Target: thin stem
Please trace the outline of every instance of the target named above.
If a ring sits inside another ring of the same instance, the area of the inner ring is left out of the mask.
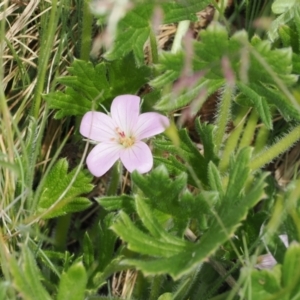
[[[221,147],[222,142],[225,135],[227,123],[230,116],[231,100],[232,99],[233,87],[230,85],[226,85],[224,89],[222,98],[219,104],[218,116],[216,120],[216,127],[215,141],[216,153],[218,153]]]
[[[83,14],[82,25],[81,40],[80,57],[82,60],[89,61],[91,48],[92,27],[93,21],[93,17],[90,11],[89,2],[90,1],[83,1]]]
[[[300,125],[297,125],[292,131],[287,134],[276,143],[269,148],[266,149],[259,153],[258,154],[251,162],[251,166],[252,170],[254,170],[262,167],[273,160],[274,159],[280,154],[286,151],[287,150],[300,139]]]
[[[258,114],[256,110],[257,109],[252,109],[252,111],[249,117],[244,131],[243,134],[239,147],[239,149],[241,149],[245,147],[250,146],[253,140],[254,135],[258,120]]]

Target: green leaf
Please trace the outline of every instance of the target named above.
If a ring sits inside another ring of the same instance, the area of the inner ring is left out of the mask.
[[[225,81],[224,79],[211,80],[207,80],[202,77],[198,82],[190,87],[185,89],[178,95],[171,93],[167,94],[160,99],[156,104],[154,108],[161,111],[169,112],[183,107],[190,103],[193,100],[197,99],[201,91],[205,91],[207,97],[211,95],[224,85]]]
[[[37,267],[36,263],[28,247],[22,247],[22,256],[21,260],[22,260],[21,264],[18,264],[15,258],[11,257],[9,262],[10,266],[10,271],[12,275],[13,281],[15,287],[22,297],[22,299],[28,300],[37,299],[41,299],[50,300],[52,299],[46,290],[43,286],[41,282],[41,276],[40,272]]]
[[[240,31],[229,37],[227,30],[222,26],[218,24],[214,24],[209,26],[206,30],[202,30],[200,34],[201,38],[199,42],[194,42],[193,74],[188,77],[181,77],[184,59],[182,53],[176,54],[163,54],[157,69],[161,74],[149,83],[157,87],[162,87],[167,84],[171,85],[176,79],[176,85],[185,87],[180,92],[176,93],[172,92],[164,95],[155,106],[156,109],[164,111],[170,111],[178,109],[187,105],[198,97],[201,92],[205,92],[207,97],[222,87],[226,80],[225,75],[225,71],[221,63],[224,57],[228,58],[230,62],[231,68],[234,73],[240,92],[251,100],[251,105],[255,107],[259,114],[262,120],[268,128],[272,128],[272,121],[270,110],[268,106],[270,102],[275,105],[286,118],[287,113],[297,115],[296,108],[286,100],[287,108],[277,98],[274,102],[271,97],[266,97],[264,90],[276,85],[278,79],[287,86],[291,86],[297,82],[298,76],[291,73],[293,70],[293,60],[297,62],[297,57],[293,53],[291,48],[278,49],[274,49],[269,41],[263,40],[256,36],[252,37],[251,44],[248,41],[248,37],[245,31]],[[243,82],[244,78],[241,78],[241,52],[245,47],[249,48],[248,66],[247,73],[248,79],[251,84],[247,84]],[[270,68],[265,67],[266,63]]]
[[[199,151],[199,150],[192,141],[188,134],[187,130],[183,129],[178,132],[180,139],[180,147],[175,146],[169,141],[155,141],[156,148],[166,151],[175,156],[172,162],[176,163],[175,160],[179,160],[175,157],[177,156],[182,157],[182,161],[178,161],[176,164],[178,165],[177,169],[181,168],[186,171],[189,175],[188,179],[189,183],[197,187],[199,184],[198,180],[200,180],[203,184],[207,185],[208,181],[207,174],[207,169],[208,163]],[[172,155],[168,159],[172,159]]]
[[[206,7],[212,2],[208,0],[197,1],[199,0],[179,0],[179,1],[168,3],[169,2],[163,3],[161,5],[162,7],[165,15],[164,16],[164,23],[168,24],[169,23],[178,22],[184,20],[186,20],[197,21],[196,12],[198,12],[202,10]]]
[[[102,272],[107,266],[111,263],[114,256],[114,250],[117,237],[112,231],[110,226],[114,223],[115,219],[115,215],[114,213],[110,213],[106,215],[104,219],[99,222],[98,232],[99,234],[97,242],[99,243],[97,248],[99,252],[100,253],[96,253],[96,258],[98,262],[98,265],[97,270]]]
[[[92,191],[93,186],[91,183],[91,175],[87,175],[87,172],[80,171],[75,178],[76,169],[75,169],[68,173],[68,164],[66,159],[60,159],[54,166],[48,175],[44,183],[43,189],[37,208],[38,213],[43,213],[43,218],[51,218],[73,212],[82,211],[91,206],[92,202],[88,199],[79,195]]]
[[[277,265],[271,270],[251,270],[251,279],[249,289],[251,293],[253,299],[262,300],[268,299],[273,295],[278,293],[280,290],[281,266]],[[249,270],[242,269],[242,274],[244,274],[244,278],[249,278]],[[284,299],[286,298],[281,298]]]
[[[281,14],[292,8],[298,1],[296,0],[289,0],[283,1],[279,0],[275,0],[272,5],[272,10],[274,14]]]
[[[223,188],[222,181],[220,173],[218,169],[213,162],[209,162],[208,167],[208,176],[209,184],[212,190],[214,191],[218,191],[218,193],[222,196],[224,193]]]
[[[272,11],[276,14],[280,14],[272,23],[269,29],[268,36],[272,43],[273,42],[277,39],[278,39],[278,31],[281,26],[289,23],[293,20],[295,16],[295,12],[299,9],[299,0],[290,0],[284,1],[280,0],[276,0],[272,5]]]
[[[245,185],[247,179],[249,178],[250,172],[249,162],[251,158],[252,150],[251,148],[243,148],[239,153],[236,158],[231,157],[230,168],[229,180],[226,192],[224,197],[224,201],[228,206],[228,203],[235,203],[239,199]]]
[[[180,75],[184,66],[184,53],[180,51],[176,53],[167,52],[163,51],[160,55],[159,57],[159,61],[157,65],[155,65],[155,68],[157,72],[162,73],[154,78],[149,83],[152,87],[159,88],[157,89],[162,88],[168,84],[173,83]]]
[[[84,264],[87,269],[93,264],[94,260],[94,246],[91,240],[90,236],[87,231],[84,235],[83,242],[83,260]]]
[[[169,178],[169,175],[165,167],[162,165],[153,170],[148,176],[144,176],[135,171],[132,175],[132,179],[134,183],[153,204],[155,208],[156,208],[167,214],[173,214],[179,206],[178,197],[183,191],[186,187],[187,181],[187,177],[185,173],[181,173],[178,177],[174,178],[173,180]],[[161,188],[162,181],[164,184],[164,189]]]
[[[84,299],[85,290],[87,282],[87,274],[82,262],[77,262],[70,267],[67,272],[62,274],[58,290],[57,300],[80,300]],[[39,298],[42,299],[44,298]]]
[[[143,254],[158,257],[166,257],[170,258],[184,250],[184,241],[166,233],[163,233],[168,236],[168,240],[172,242],[166,242],[161,239],[154,238],[143,232],[136,227],[125,213],[120,212],[118,221],[113,224],[112,227],[113,231],[120,236],[123,240],[128,242],[128,248],[133,251]],[[158,226],[158,223],[155,224]]]
[[[175,247],[181,247],[185,245],[184,241],[173,236],[166,232],[164,229],[155,218],[154,218],[150,208],[143,199],[142,199],[138,196],[137,195],[135,199],[136,203],[137,213],[138,213],[140,217],[143,224],[152,236],[158,239],[163,243],[168,243],[174,246]]]
[[[65,116],[78,115],[80,116],[91,110],[102,110],[100,103],[109,104],[114,97],[124,94],[134,94],[147,82],[150,75],[150,69],[146,66],[137,68],[132,54],[129,55],[113,62],[102,62],[94,66],[89,62],[78,60],[74,61],[68,70],[70,75],[58,78],[58,82],[66,86],[65,92],[57,91],[44,96],[49,103],[49,107],[58,110],[55,115],[55,118],[59,119]]]
[[[165,293],[161,295],[158,299],[159,300],[173,300],[173,296],[172,293]]]
[[[120,196],[106,196],[100,197],[95,199],[105,210],[110,211],[122,210],[130,214],[131,213],[135,211],[134,208],[134,198],[131,196],[124,194]]]
[[[251,41],[251,44],[260,56],[259,60],[255,55],[251,54],[250,66],[248,72],[249,82],[257,84],[261,83],[265,85],[270,84],[275,84],[274,75],[280,79],[283,83],[289,86],[297,82],[298,76],[291,73],[292,69],[292,48],[274,49],[273,50],[272,45],[269,41],[261,40],[258,36],[254,36]],[[262,65],[261,60],[263,60],[271,68],[271,72]]]
[[[278,110],[285,119],[285,120],[289,121],[293,119],[300,121],[300,111],[296,108],[294,104],[289,101],[282,93],[275,89],[270,87],[264,86],[256,86],[255,89],[261,93],[264,93],[265,96],[268,101],[269,104],[273,104]]]
[[[125,259],[123,263],[132,265],[141,270],[147,275],[154,274],[162,274],[167,273],[171,275],[175,280],[194,269],[198,264],[202,262],[217,249],[217,247],[227,240],[234,232],[239,224],[245,217],[249,208],[254,206],[261,198],[263,194],[264,182],[264,176],[263,176],[253,183],[251,191],[237,203],[234,205],[228,205],[228,203],[222,207],[222,213],[220,210],[218,219],[214,219],[211,223],[206,233],[201,237],[199,242],[192,244],[186,242],[186,248],[178,250],[174,247],[173,254],[169,250],[171,249],[166,250],[170,256],[165,256],[156,252],[155,258],[147,259]],[[139,247],[137,247],[133,250],[141,253],[140,250],[152,246],[155,240],[149,241],[149,235],[147,240],[145,236],[139,243]],[[123,237],[125,241],[131,242],[132,238],[128,235]],[[141,241],[143,241],[144,247],[142,245]],[[144,239],[148,242],[146,244]]]
[[[264,194],[265,178],[264,174],[247,183],[247,193],[244,193],[245,180],[249,177],[249,163],[251,154],[250,150],[246,148],[241,151],[236,159],[231,160],[229,179],[227,190],[225,196],[220,195],[216,192],[203,193],[193,196],[188,192],[184,192],[178,196],[179,203],[182,203],[182,218],[186,210],[190,216],[201,222],[205,215],[209,217],[207,229],[197,243],[192,243],[179,239],[167,232],[157,219],[153,207],[160,209],[162,206],[161,202],[170,204],[169,200],[151,196],[155,193],[159,193],[148,178],[158,181],[155,175],[145,176],[140,186],[144,194],[145,200],[137,196],[136,200],[137,212],[144,226],[148,233],[141,231],[129,218],[126,214],[121,212],[118,220],[112,227],[115,232],[128,244],[128,248],[133,251],[146,256],[140,256],[137,258],[130,258],[124,259],[122,263],[133,266],[142,271],[147,275],[162,274],[168,273],[176,280],[184,274],[190,272],[201,263],[210,255],[235,232],[241,221],[246,217],[248,209],[252,207],[261,199]],[[133,172],[133,179],[136,185],[142,175]],[[168,181],[164,180],[164,186],[170,186]],[[220,181],[216,186],[221,185]],[[239,178],[242,183],[238,182]]]
[[[180,237],[184,233],[190,217],[188,212],[191,208],[187,208],[187,204],[180,196],[181,194],[186,192],[187,177],[185,173],[181,173],[175,178],[173,180],[169,178],[169,175],[165,167],[162,165],[153,170],[148,176],[144,176],[136,172],[132,173],[132,179],[135,184],[143,193],[148,200],[147,203],[152,208],[155,213],[160,212],[161,217],[168,220],[172,219],[173,226],[172,229],[177,232]],[[161,189],[161,182],[164,182],[164,189]]]
[[[290,292],[290,299],[294,299],[295,296],[298,295],[295,299],[299,297],[300,272],[299,266],[300,260],[300,245],[297,243],[292,243],[288,248],[285,255],[282,270],[282,279],[283,287],[287,288]]]
[[[241,49],[242,45],[241,41],[247,42],[248,38],[246,33],[244,31],[240,31],[235,34],[229,39],[227,29],[218,23],[213,23],[215,24],[211,25],[205,30],[200,33],[201,38],[201,42],[194,42],[194,48],[195,54],[193,66],[195,71],[205,70],[205,78],[210,79],[224,79],[224,71],[221,65],[222,58],[225,56],[228,57],[231,63],[233,70],[237,70],[238,64],[239,53]]]
[[[268,129],[272,129],[272,118],[271,114],[270,109],[265,98],[255,92],[255,89],[251,88],[251,84],[247,85],[246,85],[241,82],[237,82],[237,88],[238,86],[240,92],[244,94],[252,103],[253,105],[256,109],[261,119],[264,123]]]
[[[6,282],[4,281],[0,281],[0,299],[2,300],[7,299],[7,294],[8,286]]]
[[[197,220],[200,224],[204,224],[206,215],[210,213],[211,210],[215,205],[219,198],[217,192],[208,192],[204,191],[196,195],[192,194],[186,187],[187,181],[186,174],[182,173],[178,176],[172,179],[170,179],[169,175],[164,166],[159,166],[146,176],[134,172],[132,175],[132,179],[134,183],[143,193],[146,198],[146,204],[150,206],[152,211],[156,218],[161,218],[160,224],[170,223],[172,222],[173,226],[168,225],[169,229],[176,233],[178,236],[182,237],[191,219]],[[164,182],[164,189],[160,188],[162,182]],[[146,227],[151,232],[150,228]]]
[[[204,157],[208,164],[211,160],[212,161],[217,164],[219,160],[219,159],[216,154],[214,136],[214,132],[215,128],[213,125],[205,123],[201,123],[199,118],[197,118],[195,122],[195,127],[203,145],[204,153]]]
[[[155,6],[155,3],[145,1],[142,3],[138,4],[130,11],[126,15],[118,24],[117,33],[113,47],[103,56],[108,60],[116,60],[132,51],[134,54],[135,61],[138,66],[144,65],[144,53],[143,49],[152,29],[151,26],[151,21]],[[197,21],[196,12],[200,11],[206,7],[211,2],[208,0],[201,1],[193,0],[183,0],[175,2],[162,3],[161,6],[164,12],[164,23],[169,23],[178,22],[184,20],[190,20]]]
[[[148,38],[150,34],[150,21],[153,11],[153,4],[143,3],[145,4],[138,5],[133,9],[127,13],[123,19],[119,22],[117,31],[117,35],[112,49],[106,53],[105,53],[104,57],[108,60],[115,60],[125,56],[132,51],[134,54],[135,61],[138,66],[143,65],[144,59],[144,54],[143,49],[144,45]]]
[[[292,47],[293,51],[294,52],[299,53],[299,34],[295,28],[295,26],[291,26],[283,25],[279,28],[278,34],[279,32],[279,35],[284,47]],[[298,15],[299,14],[295,15],[298,16]]]

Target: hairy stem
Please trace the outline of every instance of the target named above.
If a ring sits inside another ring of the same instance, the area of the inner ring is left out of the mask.
[[[252,111],[249,117],[245,128],[243,134],[242,138],[240,142],[239,149],[241,149],[243,148],[251,145],[254,135],[258,120],[258,114],[256,110],[254,109],[252,109]]]
[[[292,131],[287,134],[276,143],[269,148],[266,149],[260,152],[251,162],[251,166],[252,170],[254,170],[262,167],[273,160],[274,159],[280,154],[284,152],[290,148],[295,143],[300,139],[300,125],[297,125]]]
[[[234,152],[236,148],[245,123],[247,114],[248,108],[242,107],[239,113],[234,121],[235,128],[230,134],[229,138],[227,139],[225,147],[223,153],[222,160],[220,160],[219,168],[221,172],[225,172],[229,164],[230,159],[230,155]]]
[[[221,147],[226,130],[227,123],[230,116],[231,100],[232,99],[233,87],[230,85],[226,85],[224,89],[221,101],[219,103],[219,108],[217,117],[216,122],[216,126],[215,141],[216,153],[218,153]]]
[[[259,129],[257,135],[254,148],[254,152],[252,153],[256,154],[263,150],[267,142],[269,135],[270,131],[266,126],[262,124],[262,125]]]

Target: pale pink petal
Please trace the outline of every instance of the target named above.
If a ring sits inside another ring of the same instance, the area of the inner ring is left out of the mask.
[[[136,170],[140,173],[144,173],[150,171],[153,165],[153,159],[152,154],[149,147],[143,142],[140,141],[136,143],[131,147],[122,149],[120,153],[120,158],[125,167],[129,172],[134,172],[132,171]]]
[[[111,116],[113,120],[120,130],[124,131],[126,136],[130,136],[132,133],[132,129],[137,122],[139,114],[139,110],[140,98],[134,95],[123,95],[115,98],[112,103],[111,108]]]
[[[89,154],[86,161],[88,168],[93,175],[99,177],[106,173],[120,157],[120,152],[122,148],[122,146],[116,143],[101,143],[97,145],[96,145]]]
[[[83,117],[80,126],[80,133],[84,136],[92,140],[98,141],[99,142],[110,141],[115,138],[117,137],[116,134],[115,126],[111,117],[103,113],[99,112],[94,112],[90,111],[92,112],[87,112]]]
[[[138,121],[135,126],[134,129],[134,135],[137,140],[139,140],[153,136],[163,132],[164,131],[170,126],[170,123],[168,118],[158,113],[152,112],[147,112],[149,113],[145,113],[141,114],[138,118]]]

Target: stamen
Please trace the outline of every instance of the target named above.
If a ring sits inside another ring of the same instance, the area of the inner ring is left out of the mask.
[[[135,138],[133,137],[126,137],[125,133],[123,132],[125,131],[121,131],[117,126],[116,131],[119,136],[119,143],[125,147],[126,148],[132,146],[135,142]]]

